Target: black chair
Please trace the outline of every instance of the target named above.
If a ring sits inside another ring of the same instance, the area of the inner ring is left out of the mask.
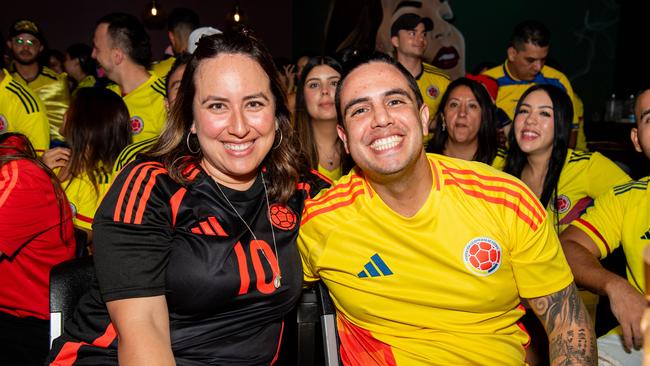
[[[95,278],[95,271],[92,256],[76,258],[61,263],[53,267],[50,272],[49,303],[50,301],[50,347],[53,340],[62,334],[64,322],[71,318],[78,303],[82,295],[88,291]]]

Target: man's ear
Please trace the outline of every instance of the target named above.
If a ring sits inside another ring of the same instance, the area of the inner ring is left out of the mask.
[[[391,43],[395,49],[397,48],[399,44],[399,40],[398,36],[393,36],[390,38],[391,42]]]
[[[111,55],[113,59],[113,64],[117,65],[121,64],[124,60],[126,55],[124,53],[122,49],[116,47],[111,50]]]
[[[349,150],[346,132],[343,126],[339,124],[338,126],[337,124],[337,132],[339,137],[343,142],[345,150],[347,154],[350,154],[350,150]]]
[[[423,102],[423,104],[420,108],[420,112],[419,110],[421,120],[422,130],[424,136],[428,135],[429,127],[429,123],[430,111],[427,104]]]
[[[508,61],[513,62],[515,61],[515,58],[518,52],[513,46],[509,46],[507,50],[507,55]]]
[[[635,149],[638,152],[643,152],[640,145],[638,137],[638,129],[639,128],[635,127],[631,129],[630,136],[631,139]]]

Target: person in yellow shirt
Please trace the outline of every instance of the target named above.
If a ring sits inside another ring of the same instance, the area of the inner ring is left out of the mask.
[[[569,149],[570,127],[573,114],[570,99],[563,90],[551,85],[542,84],[532,86],[523,94],[517,107],[513,126],[509,135],[509,149],[504,171],[520,179],[530,187],[545,207],[558,234],[560,233],[589,206],[594,199],[608,191],[611,187],[628,182],[632,179],[613,162],[598,152],[591,153]]]
[[[14,58],[12,66],[12,77],[35,92],[45,105],[50,127],[50,137],[54,145],[60,144],[63,139],[59,132],[63,120],[63,116],[70,102],[67,78],[65,74],[59,74],[45,66],[39,64],[39,57],[45,48],[42,34],[38,26],[30,20],[20,20],[13,24],[10,29],[7,44]]]
[[[577,294],[570,270],[543,207],[523,183],[484,164],[425,153],[422,141],[428,130],[429,110],[424,104],[414,79],[404,67],[387,58],[371,58],[345,73],[335,95],[340,135],[357,166],[333,186],[305,203],[298,242],[306,281],[322,280],[327,285],[336,307],[341,357],[345,365],[447,365],[470,364],[493,365],[522,365],[528,336],[516,323],[523,313],[521,299],[527,299],[548,330],[553,361],[576,365],[595,364],[595,338],[586,311]]]
[[[570,82],[563,73],[547,65],[546,61],[550,48],[550,32],[541,22],[527,20],[516,25],[513,31],[507,51],[507,57],[504,63],[483,73],[497,80],[499,86],[498,97],[495,104],[504,111],[513,120],[516,106],[522,95],[530,86],[540,84],[549,84],[564,90],[570,98],[573,106],[573,127],[572,134],[576,134],[579,123],[577,110],[578,110],[577,100]]]
[[[188,53],[188,47],[189,37],[192,31],[198,28],[200,24],[198,14],[189,8],[174,8],[169,14],[167,21],[167,33],[174,55],[151,65],[151,70],[159,76],[165,78],[170,71],[177,57],[180,55]]]
[[[49,124],[43,103],[38,96],[28,88],[14,80],[11,75],[7,70],[2,68],[2,60],[0,60],[0,134],[11,132],[21,133],[29,139],[37,153],[40,155],[49,147],[50,143]]]
[[[445,92],[450,82],[450,77],[441,70],[422,61],[422,57],[427,47],[427,32],[431,31],[433,27],[431,19],[418,16],[417,14],[411,13],[400,15],[393,23],[390,30],[391,36],[391,42],[394,48],[396,60],[406,68],[416,80],[420,91],[429,110],[430,117],[433,121],[438,111],[438,107],[442,96]],[[432,136],[427,136],[425,143],[426,144]]]
[[[110,170],[121,150],[131,142],[131,135],[128,122],[129,118],[128,110],[121,98],[111,91],[103,88],[83,88],[78,90],[77,94],[70,105],[62,131],[69,148],[57,147],[46,151],[42,159],[52,169],[56,169],[62,186],[71,205],[74,217],[74,225],[92,234],[92,224],[95,212],[110,183]]]
[[[97,65],[95,61],[92,57],[92,48],[86,44],[80,43],[72,45],[66,49],[63,66],[67,74],[73,79],[76,84],[72,94],[73,98],[80,88],[96,86],[95,85],[97,81],[95,76]]]
[[[93,41],[94,46],[92,56],[104,69],[108,78],[117,84],[108,87],[121,95],[128,108],[131,118],[130,123],[134,142],[142,141],[159,135],[163,127],[167,117],[164,99],[165,95],[165,81],[155,74],[149,73],[146,68],[149,64],[151,59],[150,39],[145,29],[138,19],[131,15],[123,13],[112,13],[102,17],[98,22],[95,31]]]
[[[640,328],[641,317],[647,306],[647,301],[644,297],[646,287],[642,253],[650,242],[650,191],[648,186],[650,177],[647,177],[614,187],[605,194],[596,199],[593,206],[561,234],[560,239],[577,283],[599,294],[608,296],[612,312],[620,324],[618,328],[598,339],[599,358],[604,362],[614,362],[621,365],[640,365],[642,358],[643,333]],[[644,153],[650,160],[650,89],[646,89],[637,97],[635,107],[636,127],[631,130],[631,138],[636,150]],[[603,268],[598,259],[604,258],[619,246],[623,248],[627,262],[627,280]]]
[[[334,103],[335,90],[340,78],[342,67],[336,60],[327,56],[316,56],[310,58],[304,67],[303,72],[299,77],[296,96],[296,106],[294,116],[294,121],[300,142],[311,168],[316,170],[331,182],[336,180],[349,170],[349,166],[344,167],[349,160],[342,143],[337,133],[336,109]]]
[[[190,60],[191,55],[187,54],[183,54],[176,59],[166,78],[166,92],[165,105],[170,114],[175,101],[186,66]],[[144,153],[154,146],[158,140],[157,136],[144,140],[132,143],[125,147],[119,154],[112,167],[111,180],[118,174],[121,169],[136,158],[138,154]]]

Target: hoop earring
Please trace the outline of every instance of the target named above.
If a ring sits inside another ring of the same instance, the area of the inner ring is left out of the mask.
[[[442,131],[446,131],[446,123],[443,115],[439,116],[441,117],[442,127]]]
[[[200,152],[200,147],[195,151],[192,150],[190,144],[190,137],[191,133],[189,131],[186,138],[186,145],[188,149],[188,151],[192,154],[196,154]]]
[[[275,145],[274,145],[272,149],[274,150],[276,149],[281,145],[283,138],[282,130],[278,128],[277,131],[279,131],[280,134],[280,138],[277,144]]]

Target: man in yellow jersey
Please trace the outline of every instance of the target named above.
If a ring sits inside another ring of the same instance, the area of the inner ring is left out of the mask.
[[[525,21],[515,26],[507,52],[507,57],[504,63],[483,73],[497,80],[499,87],[498,97],[495,104],[507,113],[511,120],[514,120],[514,114],[517,103],[524,92],[531,86],[537,84],[552,84],[567,92],[572,101],[574,111],[573,132],[572,141],[575,141],[575,135],[579,130],[578,108],[576,96],[568,79],[563,73],[549,66],[545,65],[550,45],[550,32],[542,23],[535,21]]]
[[[193,30],[197,29],[200,23],[198,14],[189,8],[174,8],[169,14],[167,22],[168,32],[168,36],[174,56],[168,58],[151,65],[151,70],[161,77],[167,76],[176,58],[180,55],[189,53],[188,48],[189,37]]]
[[[63,120],[63,116],[69,105],[70,99],[66,74],[60,74],[39,63],[39,56],[45,49],[43,36],[38,26],[30,20],[19,20],[10,27],[7,45],[15,59],[11,67],[13,79],[27,86],[39,96],[46,108],[47,117],[49,121],[50,137],[55,146],[61,143],[63,139],[59,132]]]
[[[395,50],[395,57],[399,63],[403,65],[411,74],[416,80],[420,91],[426,104],[429,108],[429,115],[432,121],[437,113],[440,100],[450,82],[449,76],[439,69],[422,61],[423,55],[427,47],[427,41],[426,34],[434,27],[430,18],[424,18],[412,13],[400,15],[391,26],[391,42]]]
[[[599,356],[602,362],[617,362],[611,364],[630,365],[640,365],[642,357],[643,334],[640,328],[640,320],[647,303],[643,295],[646,288],[643,263],[643,251],[650,242],[650,192],[648,188],[649,177],[617,186],[595,200],[594,205],[560,235],[563,247],[578,284],[596,293],[608,296],[613,314],[621,326],[598,340]],[[632,129],[631,138],[636,150],[643,153],[650,159],[650,88],[637,96],[635,107],[636,127]],[[598,259],[604,258],[621,245],[627,260],[627,280],[603,268]]]
[[[4,60],[0,59],[0,134],[11,132],[21,133],[26,136],[30,141],[39,155],[43,153],[49,146],[50,142],[49,125],[44,105],[38,96],[28,88],[14,80],[9,72],[3,68],[4,64]],[[0,54],[2,54],[2,47],[0,47]]]
[[[523,183],[484,164],[424,153],[422,140],[427,131],[428,112],[413,78],[405,68],[387,58],[374,58],[359,64],[343,76],[336,93],[339,134],[357,166],[332,187],[306,202],[298,242],[306,281],[324,280],[336,305],[341,357],[345,365],[519,365],[523,363],[528,334],[516,324],[524,312],[520,298],[526,299],[549,331],[552,361],[574,365],[595,364],[595,339],[588,315],[576,292],[571,273],[544,209]]]
[[[134,16],[123,13],[112,13],[101,18],[97,23],[93,40],[93,51],[92,56],[104,69],[108,78],[117,84],[108,87],[122,96],[131,116],[131,125],[134,142],[158,136],[163,128],[167,115],[164,102],[165,94],[165,88],[164,79],[148,72],[146,68],[149,64],[151,58],[150,39],[143,26]]]
[[[181,54],[175,61],[170,70],[166,80],[166,93],[165,104],[168,112],[170,112],[179,90],[181,81],[187,64],[190,60],[191,56],[190,54]],[[116,160],[112,170],[112,178],[115,177],[124,166],[135,159],[138,154],[148,151],[153,146],[157,140],[157,137],[154,137],[130,144],[124,148]]]

